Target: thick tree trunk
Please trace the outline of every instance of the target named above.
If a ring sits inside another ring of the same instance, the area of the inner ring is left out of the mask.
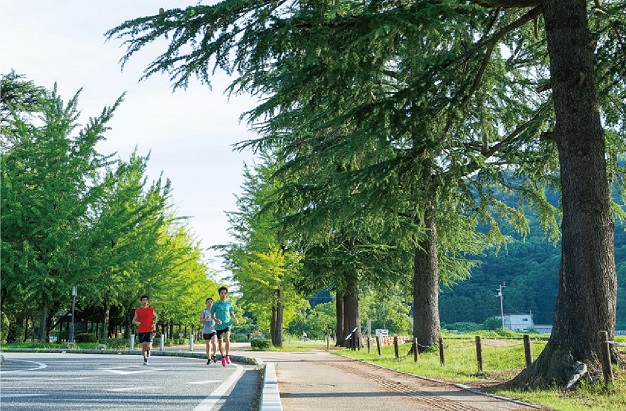
[[[356,276],[348,278],[347,291],[344,297],[344,335],[342,339],[342,346],[347,347],[350,343],[344,339],[356,328],[356,332],[355,336],[358,345],[360,346],[360,337],[361,333],[360,324],[358,313],[358,297],[357,293],[358,287]]]
[[[415,250],[414,263],[413,290],[413,305],[414,309],[413,324],[413,334],[417,339],[421,351],[436,344],[440,336],[440,323],[438,305],[439,280],[438,273],[437,240],[436,214],[434,204],[430,201],[426,206],[424,220],[427,230],[427,237],[419,243],[419,247]]]
[[[343,294],[338,291],[336,293],[336,331],[335,335],[336,337],[336,341],[335,346],[341,346],[341,341],[345,338],[344,331],[344,325],[345,321],[344,318],[345,317],[344,312],[344,299]]]
[[[563,214],[561,262],[559,288],[555,310],[552,335],[546,347],[534,364],[513,380],[516,384],[540,387],[554,383],[562,385],[570,379],[572,362],[578,361],[586,364],[590,372],[597,375],[600,370],[600,347],[598,331],[608,331],[610,340],[614,337],[616,313],[616,274],[614,256],[613,222],[610,207],[610,196],[606,173],[605,150],[593,65],[594,41],[588,29],[586,0],[543,0],[543,6],[550,60],[550,69],[556,119],[554,134],[559,156]],[[613,351],[614,361],[618,360],[617,352]]]
[[[272,343],[273,347],[282,347],[283,337],[282,329],[283,323],[283,312],[284,310],[282,289],[278,288],[275,292],[276,292],[276,298],[275,303],[272,307],[272,315],[270,323],[270,331]]]

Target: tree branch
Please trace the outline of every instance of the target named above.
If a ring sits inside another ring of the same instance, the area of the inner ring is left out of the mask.
[[[540,0],[476,0],[475,3],[488,8],[526,8],[535,7],[540,5]]]

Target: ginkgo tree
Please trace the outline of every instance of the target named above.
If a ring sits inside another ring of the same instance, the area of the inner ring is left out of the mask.
[[[96,144],[103,140],[106,127],[121,99],[112,106],[104,109],[99,117],[92,118],[87,126],[76,133],[78,112],[78,93],[65,104],[54,88],[48,97],[41,99],[41,125],[32,125],[15,115],[13,119],[14,132],[12,145],[4,154],[2,160],[2,257],[3,289],[9,297],[33,301],[41,307],[39,338],[43,340],[47,337],[49,316],[60,308],[63,297],[76,281],[66,273],[76,274],[82,270],[85,260],[80,259],[82,219],[93,201],[97,185],[93,180],[110,160],[96,151]]]
[[[38,339],[46,340],[50,331],[70,305],[72,286],[78,285],[77,318],[87,316],[102,327],[98,333],[103,337],[113,334],[119,325],[129,329],[133,309],[138,305],[138,297],[144,293],[154,293],[154,300],[170,322],[195,325],[206,293],[215,293],[216,287],[199,246],[185,220],[173,214],[170,182],[160,178],[148,185],[146,170],[148,158],[133,154],[127,162],[99,153],[95,146],[106,137],[107,125],[122,98],[83,125],[79,124],[78,93],[65,103],[55,89],[49,91],[13,73],[2,77],[2,103],[0,110],[2,125],[1,188],[2,258],[1,309],[11,328],[2,336],[11,341],[24,339],[26,323],[38,325]],[[110,322],[111,311],[117,315],[116,322]]]
[[[259,326],[263,329],[269,330],[272,344],[277,347],[282,346],[284,326],[293,318],[300,309],[308,306],[308,302],[295,289],[293,279],[298,272],[299,263],[297,252],[287,249],[286,240],[281,237],[278,227],[281,216],[276,210],[266,206],[279,181],[271,177],[276,166],[267,155],[264,163],[252,169],[246,167],[244,174],[243,194],[237,199],[238,211],[229,213],[230,233],[235,238],[235,242],[219,247],[223,250],[227,268],[233,273],[233,280],[238,284],[241,295],[240,302],[245,309],[252,314]]]

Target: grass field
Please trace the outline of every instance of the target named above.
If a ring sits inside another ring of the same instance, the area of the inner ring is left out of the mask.
[[[563,411],[587,410],[620,411],[626,410],[626,370],[614,369],[615,380],[612,386],[606,387],[601,380],[598,384],[583,384],[573,391],[565,391],[558,389],[535,391],[513,391],[504,389],[498,386],[514,378],[525,366],[525,357],[521,334],[519,339],[506,339],[482,338],[483,373],[478,371],[474,336],[452,337],[444,338],[445,350],[445,365],[441,366],[439,349],[420,354],[418,361],[414,362],[413,355],[407,355],[410,348],[409,344],[399,344],[399,358],[395,358],[394,346],[383,346],[379,357],[375,343],[371,348],[369,354],[367,348],[355,351],[348,350],[332,351],[336,353],[388,368],[449,382],[458,382],[499,395],[547,407],[554,410]],[[532,356],[534,361],[546,345],[545,336],[531,339]],[[626,339],[622,339],[621,343],[626,343]],[[626,350],[622,350],[626,359]]]

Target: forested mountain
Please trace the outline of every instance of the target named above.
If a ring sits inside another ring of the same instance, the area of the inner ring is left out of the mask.
[[[530,233],[524,238],[512,231],[507,232],[512,238],[507,248],[497,251],[490,251],[484,256],[477,258],[481,264],[472,270],[472,277],[452,287],[443,289],[439,301],[439,306],[442,323],[470,322],[481,323],[490,316],[500,316],[500,300],[497,296],[499,286],[505,284],[503,289],[505,314],[518,314],[532,312],[535,324],[551,324],[554,311],[557,292],[560,261],[561,244],[549,242],[536,219],[530,214]],[[626,222],[615,220],[615,256],[618,280],[617,321],[617,329],[626,329]],[[548,197],[554,205],[558,200],[557,195],[553,194]],[[515,200],[507,198],[506,202]]]

